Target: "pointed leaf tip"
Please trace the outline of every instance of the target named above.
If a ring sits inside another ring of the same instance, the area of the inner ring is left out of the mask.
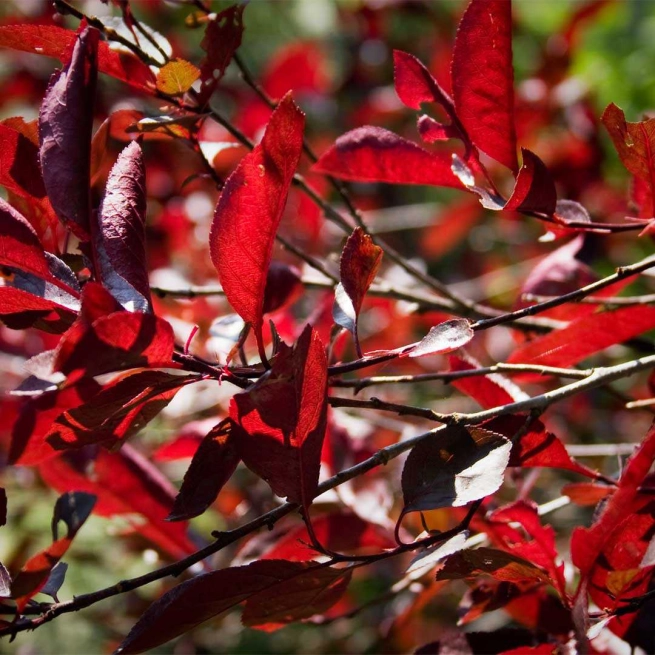
[[[290,185],[299,162],[303,143],[304,116],[288,93],[271,116],[261,143],[245,156],[226,182],[216,207],[210,234],[210,254],[228,301],[245,322],[252,324],[261,353],[263,353],[263,315],[267,277],[275,237],[284,209]]]

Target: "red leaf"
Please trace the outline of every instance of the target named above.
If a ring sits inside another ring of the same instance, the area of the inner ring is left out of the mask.
[[[652,194],[655,185],[655,119],[649,119],[636,123],[626,122],[624,112],[612,102],[604,111],[601,120],[605,126],[624,165],[632,174],[648,183]]]
[[[101,386],[93,379],[83,381],[75,385],[46,392],[34,398],[28,398],[21,408],[19,416],[12,429],[12,440],[9,456],[9,462],[15,465],[34,465],[50,459],[58,454],[45,439],[55,420],[65,411],[89,401],[100,391]]]
[[[479,428],[466,428],[458,426],[448,426],[436,434],[422,441],[412,449],[405,463],[402,475],[402,487],[405,505],[403,513],[448,507],[458,507],[492,494],[501,486],[512,444],[504,437]]]
[[[196,452],[184,478],[183,482],[168,520],[173,521],[192,518],[201,514],[215,501],[221,489],[233,474],[240,459],[231,432],[233,424],[231,419],[227,418],[217,425],[205,436]]]
[[[272,115],[261,143],[245,156],[226,182],[217,205],[210,235],[210,252],[228,301],[242,318],[253,326],[262,359],[264,355],[262,320],[266,282],[275,237],[283,212],[289,188],[301,155],[304,116],[293,102],[291,96],[285,96]]]
[[[296,41],[277,50],[262,76],[262,87],[271,98],[280,99],[287,91],[292,90],[294,95],[315,93],[324,93],[328,90],[329,80],[325,55],[315,42],[309,41]]]
[[[516,173],[518,169],[514,120],[514,103],[512,53],[512,29],[511,2],[507,0],[471,0],[460,22],[454,46],[451,75],[454,101],[458,116],[472,141],[478,148]]]
[[[542,160],[528,149],[522,148],[523,165],[519,171],[513,191],[504,208],[508,210],[523,212],[536,212],[551,215],[555,212],[557,203],[557,194],[554,182],[548,170]]]
[[[98,273],[104,285],[123,307],[131,311],[149,311],[151,305],[145,247],[145,223],[146,203],[145,170],[141,148],[137,142],[132,142],[121,153],[108,178],[105,197],[102,202],[99,214],[100,229],[94,243],[97,257]]]
[[[496,418],[484,423],[485,428],[504,436],[513,442],[508,466],[557,468],[574,472],[592,478],[596,478],[598,473],[574,460],[568,453],[564,445],[557,436],[547,430],[540,420],[531,420],[528,429],[525,428],[527,417],[518,415],[510,415]],[[514,436],[520,433],[521,437],[516,440]]]
[[[32,141],[19,131],[6,124],[0,124],[0,184],[4,185],[8,190],[24,197],[42,199],[45,195],[45,190],[38,161],[38,148]]]
[[[374,280],[380,265],[383,253],[382,249],[374,243],[371,237],[365,233],[361,227],[357,227],[349,237],[343,249],[340,261],[340,282],[335,292],[335,303],[333,309],[333,316],[336,323],[350,331],[354,336],[359,358],[362,356],[358,335],[357,324],[358,318],[365,295]]]
[[[68,492],[58,499],[55,508],[53,519],[53,544],[31,557],[18,573],[11,586],[12,596],[16,602],[18,612],[22,612],[29,601],[45,585],[52,570],[66,552],[77,533],[92,511],[96,498],[92,495],[82,492]],[[60,520],[65,521],[68,528],[66,537],[57,539],[56,526]]]
[[[86,27],[76,40],[70,64],[52,76],[41,106],[39,117],[40,159],[44,183],[53,208],[61,220],[80,240],[87,241],[90,235],[91,204],[90,193],[90,150],[94,102],[98,63],[98,51],[99,31]]]
[[[355,552],[360,554],[376,552],[380,550],[393,548],[397,545],[389,531],[378,525],[366,522],[356,515],[347,513],[325,515],[312,520],[312,529],[318,541],[329,550],[335,552]],[[311,540],[306,527],[303,523],[292,529],[285,528],[282,537],[260,558],[264,560],[275,559],[293,561],[307,561],[316,557],[316,551],[310,546]]]
[[[246,566],[229,568],[211,572],[189,580],[173,588],[149,607],[136,624],[116,652],[121,655],[143,652],[166,642],[192,629],[203,622],[252,597],[256,599],[259,592],[264,592],[259,605],[255,600],[254,611],[267,608],[269,595],[267,591],[291,586],[291,592],[305,585],[319,591],[321,582],[330,584],[332,578],[344,576],[345,570],[326,569],[332,573],[322,573],[325,567],[319,567],[314,563],[301,563],[276,560],[254,562]],[[281,597],[280,602],[289,601],[290,596],[286,599]],[[293,579],[299,580],[294,586]]]
[[[448,112],[454,112],[453,102],[449,95],[443,90],[428,70],[415,56],[399,50],[394,50],[394,80],[396,92],[401,101],[408,107],[420,111],[422,103],[434,102],[438,103]]]
[[[655,459],[655,425],[653,425],[635,453],[629,460],[619,481],[618,487],[604,507],[602,512],[590,528],[577,527],[573,532],[571,540],[571,553],[573,562],[580,570],[583,577],[588,576],[601,553],[606,543],[611,537],[613,532],[633,510],[633,504],[637,495],[639,487],[643,482]]]
[[[655,307],[636,306],[610,311],[601,312],[575,320],[565,327],[526,343],[514,351],[508,360],[509,363],[525,363],[563,367],[567,367],[577,363],[586,358],[611,346],[639,335],[655,327]]]
[[[474,333],[470,326],[469,320],[463,319],[453,319],[442,323],[431,328],[428,334],[413,348],[408,353],[409,357],[421,357],[431,355],[443,354],[451,352],[460,348],[467,344],[473,338]]]
[[[481,547],[473,550],[469,549],[460,550],[447,558],[437,574],[436,580],[446,580],[474,578],[481,574],[488,574],[496,580],[516,583],[527,582],[535,582],[548,583],[549,579],[544,571],[525,559],[504,551],[486,547]]]
[[[46,483],[58,491],[80,490],[92,493],[99,498],[94,511],[100,516],[125,515],[143,537],[159,547],[173,558],[178,559],[196,551],[197,547],[187,536],[188,523],[169,523],[164,521],[171,509],[175,496],[175,491],[170,482],[144,457],[131,448],[129,444],[124,444],[116,454],[101,449],[96,458],[88,461],[88,466],[84,466],[84,450],[70,458],[66,455],[49,460],[39,467],[41,476]]]
[[[269,483],[275,494],[307,507],[315,496],[318,484],[321,451],[327,423],[327,361],[325,351],[316,331],[307,325],[293,350],[283,344],[270,371],[248,391],[234,396],[230,408],[230,416],[242,429],[236,433],[241,457],[248,467]]]
[[[58,59],[63,63],[67,63],[71,48],[78,35],[73,31],[52,25],[28,24],[0,25],[0,47],[33,53]],[[107,42],[101,41],[98,45],[98,70],[140,89],[149,89],[154,88],[154,76],[149,67],[133,55],[111,49]]]
[[[485,409],[489,409],[512,403],[525,397],[522,391],[506,378],[499,374],[491,374],[484,376],[475,376],[459,378],[451,381],[450,384],[475,400]],[[479,367],[478,363],[473,360],[468,361],[460,357],[449,356],[450,371],[455,372],[473,370]]]
[[[202,106],[209,99],[223,75],[233,56],[241,43],[244,28],[243,23],[243,12],[246,6],[241,4],[231,6],[217,14],[208,22],[201,45],[202,49],[206,52],[206,56],[201,63],[201,87],[199,95],[199,101]]]
[[[118,311],[98,318],[90,325],[81,324],[79,329],[75,329],[77,324],[63,336],[57,348],[55,363],[55,369],[68,375],[74,371],[81,371],[84,375],[93,376],[109,372],[141,367],[175,367],[172,361],[174,345],[174,337],[172,329],[168,322],[151,314],[141,314],[124,311]],[[88,357],[89,353],[94,353],[93,359]]]
[[[367,182],[381,182],[393,184],[419,184],[462,188],[462,185],[452,172],[450,155],[441,152],[431,153],[392,132],[378,127],[364,126],[351,131],[338,138],[333,146],[324,153],[312,168],[313,172],[321,173],[348,180]]]
[[[51,425],[45,437],[48,443],[56,450],[79,448],[93,444],[100,444],[108,448],[114,448],[138,432],[170,402],[180,388],[196,378],[190,376],[173,375],[162,371],[144,371],[122,377],[109,383],[90,399],[61,413]]]
[[[602,500],[615,492],[615,487],[599,484],[586,482],[582,483],[572,483],[562,486],[561,494],[568,496],[572,502],[582,506],[596,505]]]
[[[0,266],[14,267],[45,279],[49,279],[52,277],[47,259],[43,248],[35,231],[27,220],[17,210],[0,198]]]

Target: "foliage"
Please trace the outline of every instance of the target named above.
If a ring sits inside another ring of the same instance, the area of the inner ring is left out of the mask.
[[[449,3],[327,4],[345,30],[339,57],[312,41],[253,44],[247,34],[267,5],[209,7],[201,0],[164,4],[112,0],[101,18],[66,0],[56,0],[29,19],[3,18],[0,45],[20,58],[4,81],[8,99],[32,109],[0,121],[0,310],[2,343],[8,365],[2,400],[0,526],[14,536],[25,530],[30,508],[50,503],[45,488],[55,491],[51,538],[26,536],[2,552],[0,635],[22,642],[85,611],[105,631],[96,648],[130,654],[163,647],[178,636],[195,653],[214,646],[240,611],[239,650],[275,652],[277,634],[302,635],[287,650],[299,651],[310,633],[321,651],[516,653],[597,652],[655,648],[647,617],[652,607],[655,431],[653,425],[655,299],[649,285],[655,198],[654,119],[634,117],[612,102],[599,113],[570,72],[583,31],[616,3],[602,0],[576,5],[527,63],[515,55],[529,30],[510,0],[471,0],[465,7]],[[92,578],[119,547],[118,581]],[[68,580],[81,577],[85,588],[69,595]],[[82,547],[94,529],[101,536],[93,548]],[[631,454],[618,469],[610,455]],[[153,561],[149,568],[135,558],[143,552]]]

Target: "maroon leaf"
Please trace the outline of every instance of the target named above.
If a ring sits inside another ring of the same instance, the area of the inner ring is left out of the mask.
[[[202,49],[207,53],[201,64],[201,87],[199,95],[199,101],[202,105],[209,99],[223,75],[233,56],[240,45],[244,28],[243,23],[243,13],[245,5],[238,4],[230,7],[213,16],[207,25],[201,45]]]
[[[45,196],[45,190],[38,162],[38,148],[29,138],[11,126],[0,122],[0,183],[10,191],[24,197],[41,199]]]
[[[300,574],[269,587],[248,598],[242,617],[243,624],[265,630],[273,630],[295,621],[309,618],[314,615],[324,612],[337,602],[349,584],[352,574],[351,569],[341,569],[313,566]]]
[[[555,212],[557,203],[557,194],[553,180],[547,168],[540,158],[529,150],[522,148],[523,165],[519,171],[513,191],[504,208],[508,210],[523,212],[536,212],[551,215]]]
[[[226,418],[209,432],[204,438],[194,455],[189,468],[186,473],[180,490],[168,520],[175,521],[192,518],[201,514],[215,501],[221,489],[233,474],[240,459],[232,435],[232,419]]]
[[[98,49],[99,31],[88,27],[80,34],[75,44],[70,64],[52,76],[42,104],[39,116],[40,160],[44,183],[54,210],[67,227],[81,240],[89,240],[91,203],[90,196],[90,150],[94,101],[98,62]]]
[[[90,514],[96,499],[93,495],[82,492],[69,492],[60,497],[56,503],[53,521],[54,542],[48,547],[30,558],[16,576],[11,586],[12,596],[16,602],[18,610],[21,613],[29,601],[46,583],[52,570],[67,551],[73,539]],[[68,527],[67,536],[57,539],[55,527],[59,520],[64,520]]]
[[[651,188],[651,194],[655,186],[655,119],[649,119],[636,123],[626,122],[624,112],[612,102],[604,111],[601,120],[605,126],[624,165],[632,174],[648,183]]]
[[[461,550],[448,557],[437,573],[437,580],[447,580],[473,578],[481,574],[488,574],[497,580],[518,583],[526,581],[548,583],[549,579],[545,572],[526,559],[498,549],[481,547],[473,550],[469,549]]]
[[[326,151],[312,167],[312,171],[329,175],[342,179],[366,182],[381,182],[393,184],[420,184],[461,188],[461,184],[452,172],[450,155],[441,152],[431,153],[390,131],[376,127],[367,126],[358,128],[339,137],[331,148]]]
[[[333,316],[336,323],[350,331],[354,335],[358,356],[362,357],[357,328],[358,318],[365,295],[374,280],[380,265],[383,253],[382,249],[374,243],[371,237],[365,233],[361,227],[357,227],[349,237],[342,252],[340,263],[340,282],[335,292],[335,303],[333,309]]]
[[[468,343],[473,337],[474,333],[470,326],[469,321],[465,319],[453,319],[442,323],[431,328],[428,334],[413,348],[409,352],[409,357],[418,357],[449,353],[462,347]]]
[[[16,465],[35,465],[54,457],[58,454],[45,439],[55,420],[66,411],[90,401],[101,389],[100,385],[94,380],[84,380],[83,382],[67,387],[46,392],[36,397],[26,400],[12,429],[12,440],[9,455],[9,462]]]
[[[286,581],[289,598],[280,597],[280,604],[294,600],[291,593],[306,586],[314,589],[314,593],[321,592],[321,582],[328,587],[345,574],[344,570],[328,569],[331,573],[322,573],[325,567],[319,567],[314,563],[302,563],[279,560],[255,561],[247,566],[224,569],[202,575],[176,586],[149,607],[130,632],[116,652],[121,655],[143,652],[166,642],[192,629],[203,622],[252,597],[256,600],[252,611],[257,619],[259,609],[267,609],[270,595],[265,593],[267,589],[284,588]],[[256,601],[258,592],[265,592],[260,601]]]
[[[132,142],[121,153],[108,178],[106,194],[102,202],[99,215],[100,228],[94,241],[99,275],[104,285],[125,309],[146,312],[151,309],[151,305],[145,248],[145,220],[146,204],[145,171],[142,150],[137,142]]]
[[[211,257],[228,300],[238,314],[253,326],[261,356],[265,359],[262,329],[262,320],[266,282],[275,237],[283,212],[289,188],[299,161],[302,150],[304,116],[293,102],[291,95],[286,95],[272,115],[261,143],[245,156],[226,182],[217,205],[210,235],[210,247]]]
[[[186,376],[174,375],[161,371],[144,371],[125,376],[111,382],[89,400],[63,412],[52,424],[44,439],[56,450],[79,448],[92,444],[101,444],[108,448],[113,448],[138,432],[168,404],[180,388],[197,378]]]
[[[80,371],[89,377],[108,372],[140,367],[175,367],[172,361],[174,345],[174,337],[172,329],[168,322],[151,314],[138,314],[125,311],[119,311],[97,318],[91,325],[83,324],[76,330],[77,324],[63,336],[56,350],[55,369],[68,375],[74,371]],[[94,358],[88,359],[89,352],[94,353]]]
[[[455,506],[462,506],[493,493],[501,486],[511,450],[511,443],[503,437],[480,428],[466,428],[458,426],[448,426],[436,434],[422,441],[412,449],[406,461],[402,476],[402,487],[405,505],[403,513]]]
[[[294,267],[275,261],[271,261],[268,271],[264,295],[264,301],[262,310],[263,314],[275,311],[293,299],[302,288],[300,272]]]
[[[316,331],[307,325],[293,350],[283,343],[270,371],[248,391],[234,396],[230,409],[230,416],[242,429],[235,433],[241,457],[248,467],[268,482],[276,494],[307,507],[313,499],[317,490],[322,446],[327,424],[327,361],[325,351]]]
[[[507,0],[472,0],[466,10],[459,25],[454,47],[451,73],[454,103],[459,117],[471,140],[478,148],[516,173],[518,169],[514,120],[514,94],[513,87],[511,2]]]
[[[598,313],[575,320],[565,327],[538,338],[521,346],[514,351],[508,360],[509,363],[526,363],[553,366],[566,367],[577,363],[593,354],[641,334],[655,327],[655,307],[636,306]]]

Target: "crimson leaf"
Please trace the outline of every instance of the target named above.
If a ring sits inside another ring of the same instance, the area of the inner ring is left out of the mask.
[[[265,286],[275,237],[282,215],[290,186],[302,152],[304,116],[288,94],[272,114],[261,143],[245,156],[226,182],[216,208],[210,235],[210,247],[211,257],[228,300],[237,313],[248,323],[252,324],[262,359],[265,359],[262,329]]]
[[[248,467],[268,482],[276,494],[307,507],[313,499],[317,490],[322,446],[327,424],[327,361],[324,347],[316,331],[307,325],[293,349],[283,344],[273,363],[272,369],[249,390],[234,396],[230,408],[230,416],[241,428],[236,435],[241,457]]]
[[[451,69],[453,96],[457,113],[472,142],[482,151],[514,172],[518,170],[514,121],[514,101],[512,55],[512,24],[510,0],[471,0],[460,22],[455,42]]]
[[[312,167],[312,171],[329,175],[342,179],[366,182],[381,182],[393,184],[420,184],[462,188],[461,184],[452,172],[450,155],[439,152],[431,153],[392,132],[378,127],[364,126],[351,131],[338,138],[333,146],[326,151]]]
[[[554,182],[547,168],[541,159],[529,150],[522,148],[523,165],[519,171],[513,191],[504,208],[506,210],[513,210],[523,212],[536,212],[551,215],[555,212],[557,203],[557,194]]]

